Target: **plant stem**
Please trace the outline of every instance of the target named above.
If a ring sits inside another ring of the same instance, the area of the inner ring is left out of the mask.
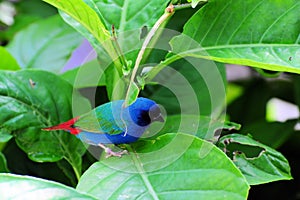
[[[148,46],[151,40],[161,25],[162,24],[170,17],[174,14],[174,7],[173,5],[169,5],[165,10],[164,14],[159,18],[150,31],[147,35],[139,52],[131,75],[129,86],[128,88],[131,88],[133,83],[135,80],[136,75],[141,62],[146,49]],[[129,93],[130,89],[128,89],[126,95],[125,101],[126,103],[129,97]]]
[[[72,156],[69,152],[67,147],[62,139],[58,135],[54,133],[54,135],[58,140],[59,141],[61,146],[65,152],[64,159],[70,164],[73,169],[77,179],[79,182],[80,176],[81,178],[81,173],[74,164],[73,161]]]
[[[67,161],[72,167],[76,177],[76,178],[78,182],[81,176],[81,174],[78,170],[69,159],[65,157],[65,158]]]
[[[141,50],[140,50],[136,60],[135,65],[133,69],[132,75],[131,77],[131,81],[134,81],[134,79],[136,75],[138,69],[143,56],[145,51],[147,47],[150,42],[150,41],[158,29],[161,24],[173,14],[173,13],[167,11],[167,12],[164,13],[155,24],[148,34],[142,46]]]
[[[114,25],[112,25],[112,37],[113,43],[116,45],[114,45],[116,53],[119,55],[121,63],[122,63],[126,70],[128,70],[128,68],[125,56],[124,55],[117,40],[117,38]]]

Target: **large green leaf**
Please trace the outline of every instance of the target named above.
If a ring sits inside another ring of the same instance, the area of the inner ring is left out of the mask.
[[[20,68],[17,62],[13,57],[4,47],[0,46],[0,58],[1,56],[0,65],[0,69],[3,70],[16,70],[20,69]]]
[[[163,13],[165,8],[170,0],[160,0],[144,1],[126,0],[122,1],[118,0],[85,0],[89,5],[94,4],[94,10],[103,17],[108,28],[110,28],[113,24],[119,32],[141,28],[144,26],[153,26],[157,20]]]
[[[74,19],[87,29],[97,40],[101,43],[109,39],[110,39],[110,35],[105,26],[101,21],[95,12],[86,4],[81,0],[66,1],[48,0],[43,0],[46,2],[50,4],[71,16]]]
[[[111,0],[107,1],[101,0],[85,0],[85,2],[91,6],[105,22],[108,29],[111,29],[112,25],[114,25],[117,31],[117,39],[121,49],[124,54],[128,54],[128,53],[133,51],[134,53],[125,57],[130,60],[134,60],[141,45],[143,41],[140,37],[142,27],[146,27],[151,28],[163,13],[169,1],[170,0],[158,0],[144,1],[126,0],[122,1],[116,0]]]
[[[180,134],[167,134],[154,140],[143,141],[133,144],[133,151],[130,151],[129,155],[125,155],[121,158],[110,158],[94,164],[84,173],[79,182],[77,190],[91,194],[100,199],[118,199],[122,198],[133,199],[234,199],[246,199],[249,187],[244,177],[225,154],[213,145],[207,142],[190,135]]]
[[[223,64],[217,63],[203,59],[193,58],[189,57],[189,58],[179,60],[171,64],[170,67],[165,67],[152,81],[161,85],[151,86],[153,85],[146,86],[142,94],[156,101],[157,103],[162,104],[169,114],[180,114],[205,115],[210,115],[214,118],[217,119],[224,108],[226,92],[226,87],[227,83],[225,77],[225,69]]]
[[[142,137],[149,137],[155,134],[155,137],[164,134],[168,132],[179,132],[194,135],[202,139],[213,141],[217,139],[222,129],[227,130],[239,130],[241,126],[238,124],[226,121],[216,120],[211,118],[207,116],[187,115],[170,115],[172,116],[167,116],[165,120],[166,120],[164,126],[160,123],[152,123],[147,131]]]
[[[97,199],[87,194],[81,193],[70,187],[51,181],[36,178],[28,176],[24,176],[9,174],[0,174],[0,193],[2,199],[12,199],[16,200],[27,199],[70,199],[94,200]]]
[[[57,15],[49,18],[44,19],[32,24],[21,31],[15,36],[12,42],[8,44],[7,50],[14,56],[21,68],[37,68],[46,70],[58,73],[63,67],[70,57],[74,49],[82,42],[82,38],[73,29],[63,22],[63,20]]]
[[[106,58],[104,66],[107,66],[107,59],[110,63],[113,61],[117,68],[119,73],[121,73],[121,68],[122,66],[119,61],[117,53],[115,49],[111,40],[111,36],[109,32],[106,28],[104,23],[102,21],[98,16],[96,12],[83,1],[81,0],[66,1],[48,0],[43,0],[46,2],[56,7],[61,11],[61,15],[68,24],[69,24],[80,33],[87,39],[89,40],[95,49],[102,58]]]
[[[220,147],[224,148],[231,144],[239,144],[245,147],[252,147],[257,148],[261,150],[257,156],[253,157],[247,156],[246,152],[244,152],[240,149],[235,149],[234,154],[233,161],[236,165],[242,172],[250,185],[254,185],[266,183],[279,180],[288,180],[292,179],[289,164],[285,157],[279,152],[271,148],[256,141],[248,136],[237,134],[233,134],[224,136],[220,140]]]
[[[72,112],[79,112],[81,111],[72,109],[72,103],[77,102],[83,109],[89,106],[88,102],[75,92],[72,99],[73,88],[70,84],[51,73],[43,71],[31,70],[25,70],[16,72],[0,71],[0,112],[2,113],[0,119],[0,131],[7,134],[13,134],[20,148],[24,150],[32,160],[39,162],[54,162],[65,158],[72,166],[79,177],[81,170],[81,157],[85,151],[83,144],[74,136],[65,132],[49,132],[41,131],[41,128],[54,125],[72,118]]]
[[[300,1],[296,0],[279,1],[267,0],[263,1],[259,0],[252,0],[248,1],[238,0],[234,1],[222,0],[211,0],[198,11],[186,24],[182,35],[173,39],[171,43],[174,53],[179,53],[183,56],[189,56],[202,57],[221,62],[251,66],[269,70],[300,73],[300,58],[299,54],[300,44],[299,35],[300,19]],[[193,43],[190,38],[195,40]]]

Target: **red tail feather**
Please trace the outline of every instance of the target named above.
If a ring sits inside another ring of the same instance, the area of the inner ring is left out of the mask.
[[[77,134],[81,132],[81,130],[80,130],[75,127],[72,126],[76,123],[75,122],[80,118],[78,117],[76,117],[66,122],[64,122],[58,125],[50,127],[45,128],[41,129],[47,131],[62,130],[67,131],[71,133],[72,134]]]

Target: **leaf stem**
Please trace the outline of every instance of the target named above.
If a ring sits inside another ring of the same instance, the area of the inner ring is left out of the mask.
[[[130,92],[129,92],[131,87],[135,80],[136,75],[141,62],[146,49],[148,46],[151,40],[161,25],[170,17],[174,14],[175,10],[174,11],[174,6],[171,4],[166,8],[164,13],[156,22],[150,31],[147,35],[139,52],[132,72],[128,89],[126,94],[125,101],[126,103],[128,100],[129,96]]]

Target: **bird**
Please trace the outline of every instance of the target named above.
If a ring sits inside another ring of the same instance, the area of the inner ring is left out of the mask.
[[[158,121],[163,122],[165,121],[160,108],[156,102],[150,99],[142,97],[138,97],[134,103],[126,107],[124,105],[125,100],[116,100],[103,104],[84,114],[62,123],[51,127],[41,128],[45,131],[52,131],[63,130],[74,135],[85,143],[92,145],[101,147],[106,153],[106,157],[115,156],[120,157],[124,154],[129,153],[125,150],[118,152],[113,151],[105,144],[113,144],[115,145],[132,143],[139,139],[152,122]]]

